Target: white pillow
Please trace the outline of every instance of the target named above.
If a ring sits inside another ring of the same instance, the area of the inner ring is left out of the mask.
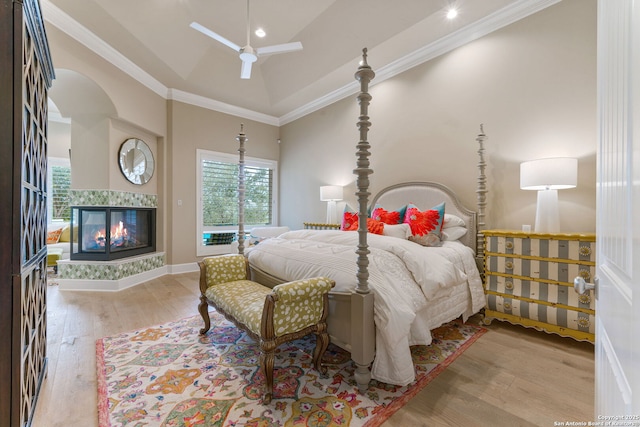
[[[383,230],[383,235],[393,237],[404,239],[408,239],[412,235],[410,227],[406,222],[402,224],[385,224]]]
[[[443,224],[442,228],[445,229],[449,227],[457,227],[459,226],[466,227],[466,225],[465,221],[461,218],[455,215],[445,213],[444,218]]]
[[[276,237],[286,232],[290,231],[289,227],[285,226],[277,227],[279,226],[265,226],[263,227],[253,227],[250,233],[252,237],[263,239],[269,238]]]
[[[279,226],[265,226],[263,227],[253,227],[250,233],[250,237],[248,240],[248,245],[251,246],[255,245],[264,240],[270,238],[277,237],[286,232],[290,231],[289,227],[285,226],[277,227]]]
[[[465,235],[468,231],[466,227],[457,226],[453,226],[442,230],[442,240],[447,241],[454,241],[459,239]]]

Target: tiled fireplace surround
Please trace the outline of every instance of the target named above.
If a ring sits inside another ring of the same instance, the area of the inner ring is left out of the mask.
[[[60,289],[69,290],[86,290],[117,291],[156,277],[162,273],[165,265],[165,252],[154,252],[152,253],[109,261],[62,260],[58,262],[58,282]],[[70,206],[77,206],[142,207],[157,208],[157,196],[146,194],[108,190],[70,190]]]

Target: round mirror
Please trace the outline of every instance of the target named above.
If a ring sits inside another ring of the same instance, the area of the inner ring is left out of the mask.
[[[152,177],[154,170],[154,159],[150,147],[143,141],[136,138],[129,138],[122,143],[119,152],[119,163],[120,169],[127,180],[135,184],[140,185],[147,183]]]

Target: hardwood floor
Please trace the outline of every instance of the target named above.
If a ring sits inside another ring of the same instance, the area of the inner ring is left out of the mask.
[[[594,377],[594,345],[494,321],[487,332],[414,398],[383,425],[401,427],[438,426],[554,426],[554,422],[579,421],[593,421]],[[57,286],[49,286],[47,306],[48,316],[48,373],[37,404],[33,427],[97,427],[97,393],[95,343],[98,338],[178,319],[197,314],[198,295],[198,273],[165,276],[116,293],[60,291]]]

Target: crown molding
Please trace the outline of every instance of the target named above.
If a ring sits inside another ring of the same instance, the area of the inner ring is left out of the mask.
[[[167,87],[150,75],[82,25],[68,15],[48,0],[42,0],[43,15],[46,21],[53,25],[63,32],[127,74],[157,94],[166,99],[167,94]]]
[[[224,113],[275,126],[279,126],[280,122],[277,117],[264,114],[240,107],[218,101],[198,95],[174,89],[169,89],[167,99],[181,102]]]
[[[175,89],[168,88],[53,4],[48,0],[42,0],[43,17],[47,21],[151,90],[165,99],[178,101],[220,112],[276,126],[282,126],[358,92],[359,84],[355,81],[337,89],[280,117],[272,116]],[[563,0],[518,0],[510,5],[455,32],[450,34],[376,70],[376,79],[370,84],[373,86],[425,62],[555,4]],[[370,50],[375,53],[375,48]]]
[[[50,121],[65,124],[71,124],[71,119],[67,117],[63,117],[59,111],[57,111],[49,109],[47,113],[48,117],[46,118]]]
[[[375,79],[371,81],[370,86],[380,83],[399,74],[477,39],[557,3],[563,0],[518,0],[512,4],[450,34],[376,70]],[[289,123],[347,97],[355,94],[361,89],[357,80],[350,83],[280,117],[279,121],[281,125]],[[375,47],[369,53],[370,57],[375,56]]]
[[[360,86],[358,82],[354,81],[331,92],[306,104],[299,108],[295,109],[279,118],[279,122],[281,126],[294,121],[307,115],[323,108],[349,96],[355,94],[360,90]],[[373,80],[370,84],[370,87],[373,83]],[[376,71],[376,77],[378,75]],[[380,81],[376,81],[378,84]]]

